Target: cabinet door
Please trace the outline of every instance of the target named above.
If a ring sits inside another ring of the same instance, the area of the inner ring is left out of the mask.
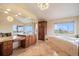
[[[27,40],[29,40],[27,36],[26,37],[26,38],[22,40],[21,41],[21,47],[24,48],[28,47],[29,45],[29,41]]]
[[[26,36],[26,47],[30,46],[29,45],[29,38],[30,37]]]
[[[2,56],[2,42],[0,42],[0,56]]]
[[[26,44],[24,43],[26,43],[26,39],[22,39],[24,40],[21,40],[21,46],[22,48],[26,48]]]
[[[13,50],[12,52],[12,48],[7,48],[3,50],[3,54],[4,56],[8,56],[12,54]]]
[[[38,39],[41,40],[45,40],[45,35],[47,31],[46,32],[47,26],[47,22],[43,21],[39,22],[38,23]]]
[[[11,41],[7,41],[3,42],[2,46],[3,44],[2,50],[2,54],[5,56],[11,55],[13,51],[13,42]]]
[[[36,43],[36,39],[34,35],[31,35],[30,38],[30,45],[32,45]]]

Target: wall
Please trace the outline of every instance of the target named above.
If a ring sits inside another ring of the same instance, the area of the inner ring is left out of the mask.
[[[79,34],[79,16],[76,20],[76,29],[77,29],[76,33]]]
[[[12,32],[12,26],[16,24],[17,25],[22,25],[24,24],[16,20],[12,21],[14,22],[9,22],[5,20],[6,21],[0,21],[0,32],[7,33],[8,32]]]
[[[79,34],[79,16],[74,16],[76,17],[68,17],[59,19],[53,20],[48,21],[47,26],[47,36],[50,36],[55,35],[54,30],[54,24],[58,22],[58,23],[61,22],[70,21],[74,21],[75,23],[75,29],[76,27],[74,34],[75,36],[75,34]]]

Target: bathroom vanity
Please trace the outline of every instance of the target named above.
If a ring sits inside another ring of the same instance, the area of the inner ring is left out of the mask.
[[[29,36],[25,35],[17,35],[15,38],[15,40],[12,36],[4,37],[0,37],[0,56],[7,56],[12,55],[13,51],[13,50],[17,48],[18,50],[19,47],[24,48],[26,48],[36,43],[36,37],[33,35],[27,35]]]
[[[25,39],[21,40],[21,41],[20,44],[21,42],[21,47],[25,48],[30,46],[36,43],[36,37],[32,35],[28,35],[30,36],[26,36]]]
[[[8,56],[12,54],[13,50],[13,42],[11,37],[4,37],[0,38],[0,56]]]
[[[10,33],[0,33],[0,56],[7,56],[12,55],[14,49],[18,49],[19,47],[23,48],[23,49],[28,47],[36,43],[36,36],[32,34],[33,35],[20,34],[16,34],[15,36]]]

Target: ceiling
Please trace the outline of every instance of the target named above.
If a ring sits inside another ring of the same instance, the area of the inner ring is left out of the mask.
[[[30,22],[28,20],[31,19],[35,21],[40,20],[51,20],[65,17],[78,16],[79,14],[79,4],[77,3],[49,3],[49,8],[43,11],[39,9],[41,8],[38,8],[37,3],[26,3],[20,4],[21,3],[17,4],[0,4],[0,9],[3,9],[1,10],[0,11],[0,19],[2,19],[6,17],[7,15],[2,12],[4,11],[8,8],[11,9],[11,10],[8,15],[10,15],[14,17],[14,18],[19,20],[20,21],[24,22],[25,24],[27,21]],[[15,15],[19,13],[23,14],[17,17]],[[29,19],[27,20],[25,19]]]
[[[51,3],[50,5],[49,3],[49,8],[46,10],[42,11],[38,8],[36,4],[28,4],[29,10],[34,14],[40,19],[44,19],[51,20],[59,18],[67,17],[74,16],[78,16],[79,14],[79,4],[77,3]]]

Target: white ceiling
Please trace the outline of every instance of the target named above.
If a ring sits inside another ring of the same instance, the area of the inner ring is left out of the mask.
[[[79,14],[79,4],[77,3],[51,3],[50,5],[49,3],[49,8],[47,10],[41,11],[37,6],[37,4],[28,4],[29,8],[30,11],[34,14],[40,19],[46,19],[51,20],[59,18],[67,17],[74,16],[78,16]]]
[[[20,21],[19,19],[20,22],[23,17],[29,19],[27,18],[34,19],[40,19],[38,20],[42,19],[51,20],[60,18],[74,16],[78,16],[79,14],[79,4],[77,3],[51,3],[49,4],[49,8],[48,9],[43,11],[39,9],[41,8],[38,8],[37,3],[27,3],[23,4],[0,4],[0,8],[7,9],[8,8],[12,9],[12,10],[9,15],[10,15],[18,19],[21,18]],[[22,13],[22,15],[18,17],[13,16],[18,13],[20,13],[18,12]],[[0,19],[4,18],[4,15],[1,11],[0,14]],[[26,23],[27,21],[28,20],[23,19],[25,20],[23,20],[21,21]]]

